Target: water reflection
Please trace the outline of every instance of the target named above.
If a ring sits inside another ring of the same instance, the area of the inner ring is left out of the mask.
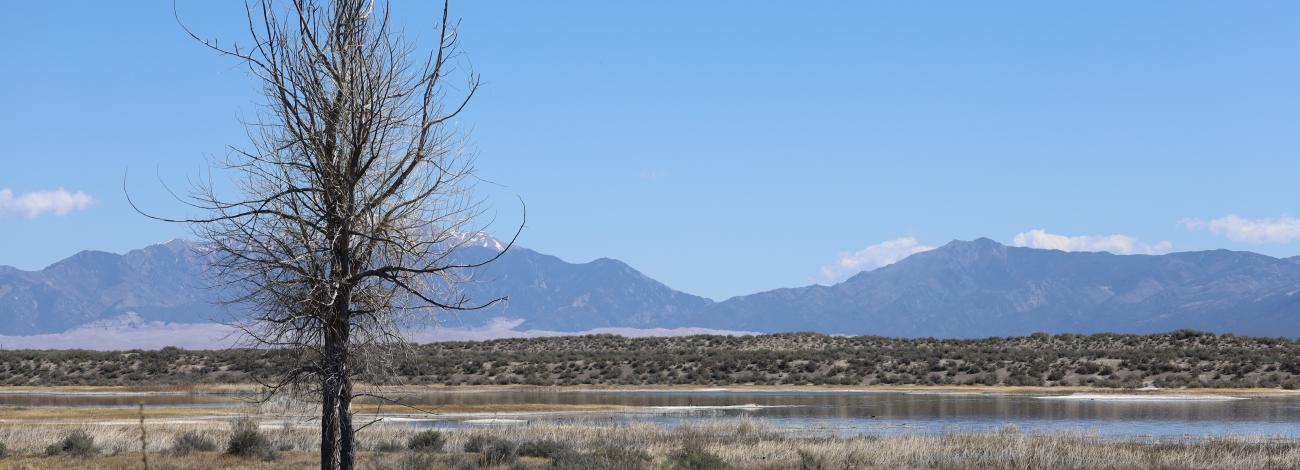
[[[788,432],[828,432],[838,434],[976,431],[996,429],[1011,423],[1027,431],[1058,431],[1095,432],[1105,436],[1148,436],[1161,437],[1239,434],[1300,437],[1300,429],[1292,424],[1300,421],[1300,400],[1288,397],[1266,397],[1220,401],[1120,401],[1044,400],[1031,395],[995,395],[858,392],[608,391],[574,391],[531,389],[523,390],[406,394],[401,401],[432,410],[442,406],[512,405],[544,409],[546,405],[611,405],[629,408],[626,412],[565,413],[527,416],[527,422],[582,421],[608,423],[651,422],[670,426],[707,420],[760,419]],[[0,396],[0,406],[47,407],[131,407],[142,401],[148,406],[171,407],[233,406],[242,402],[236,397],[207,395],[165,395],[151,396],[4,394]],[[406,425],[444,427],[469,426],[464,418],[402,422]]]

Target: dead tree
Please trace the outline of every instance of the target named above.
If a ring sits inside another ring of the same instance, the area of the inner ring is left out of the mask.
[[[470,198],[473,164],[450,124],[478,90],[479,80],[472,72],[456,94],[445,84],[458,50],[455,25],[449,24],[446,2],[437,25],[437,43],[427,55],[414,56],[416,47],[391,26],[388,5],[366,0],[294,0],[284,6],[265,0],[247,5],[249,43],[227,46],[190,34],[209,48],[241,61],[262,84],[265,101],[258,119],[247,126],[251,142],[215,164],[214,172],[233,175],[236,197],[225,196],[210,183],[198,183],[187,202],[205,213],[201,218],[154,218],[191,224],[211,256],[215,277],[250,316],[237,324],[254,346],[293,349],[296,363],[266,384],[272,393],[287,390],[318,393],[321,403],[321,469],[351,469],[354,461],[353,378],[403,341],[402,327],[431,313],[482,308],[501,299],[467,299],[454,288],[466,271],[497,259],[459,262],[452,256],[480,214],[480,201]]]

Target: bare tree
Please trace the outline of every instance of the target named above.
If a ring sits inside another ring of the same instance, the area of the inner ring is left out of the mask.
[[[361,394],[354,391],[353,377],[378,364],[377,359],[403,343],[403,326],[436,312],[484,308],[501,298],[473,303],[455,289],[464,272],[499,258],[464,263],[452,257],[480,214],[480,201],[469,197],[473,164],[448,122],[464,109],[480,85],[477,76],[468,72],[466,85],[453,94],[445,83],[458,50],[456,27],[449,23],[446,2],[437,25],[437,43],[428,54],[413,58],[417,48],[390,24],[388,5],[367,0],[293,0],[285,6],[265,0],[246,5],[250,44],[225,46],[189,33],[207,47],[241,61],[262,84],[265,102],[257,121],[247,125],[250,145],[233,150],[214,166],[234,177],[237,197],[221,196],[211,183],[199,182],[186,201],[206,214],[192,219],[154,218],[191,224],[212,257],[215,276],[251,314],[236,326],[258,347],[293,349],[294,364],[266,384],[272,391],[315,392],[321,399],[321,469],[353,468],[355,450],[352,400]]]

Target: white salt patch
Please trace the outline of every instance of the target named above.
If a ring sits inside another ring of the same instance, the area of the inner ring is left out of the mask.
[[[1173,402],[1196,401],[1226,401],[1243,400],[1247,398],[1219,395],[1163,394],[1107,394],[1085,393],[1076,393],[1069,395],[1060,395],[1040,396],[1034,397],[1039,399],[1056,400],[1091,401],[1122,402]]]
[[[769,408],[780,408],[797,407],[800,405],[768,405],[746,404],[740,405],[697,406],[659,406],[647,407],[652,410],[672,412],[681,411],[718,410],[755,410]]]

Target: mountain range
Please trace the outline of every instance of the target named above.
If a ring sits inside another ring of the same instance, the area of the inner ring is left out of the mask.
[[[517,246],[474,274],[462,288],[474,300],[508,296],[508,301],[483,311],[444,316],[445,325],[474,327],[503,317],[523,320],[519,328],[570,332],[604,328],[672,328],[695,327],[756,332],[811,331],[833,334],[956,337],[1008,336],[1034,333],[1153,332],[1189,328],[1218,332],[1272,336],[1300,337],[1300,257],[1280,259],[1250,252],[1219,250],[1150,255],[1117,255],[1101,252],[1068,252],[1008,246],[983,238],[971,241],[957,241],[854,276],[838,284],[779,289],[715,301],[675,290],[616,260],[604,258],[585,263],[573,263]],[[203,286],[204,263],[191,242],[176,240],[120,255],[87,250],[35,272],[0,265],[0,335],[12,336],[54,333],[123,316],[146,322],[193,323],[228,320],[236,314],[212,301],[218,295]],[[482,260],[499,252],[501,244],[487,236],[457,252],[459,259]]]

